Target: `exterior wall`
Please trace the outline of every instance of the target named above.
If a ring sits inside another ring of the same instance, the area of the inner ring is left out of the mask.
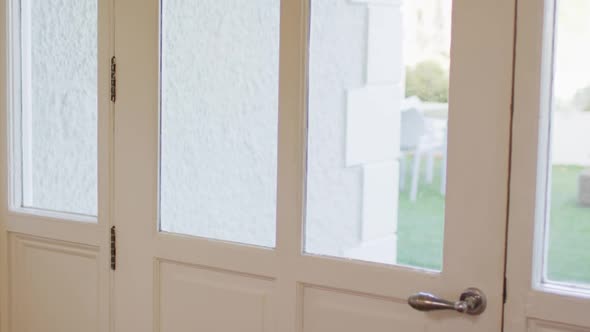
[[[26,167],[23,176],[25,205],[46,209],[95,215],[97,199],[97,39],[97,0],[22,0],[23,26],[30,26],[29,30],[23,28],[23,50],[29,50],[30,56],[23,59],[23,80],[30,85],[22,90],[24,139],[23,144],[26,152],[23,156]]]
[[[161,216],[163,230],[269,246],[274,246],[276,193],[279,44],[279,0],[240,1],[236,0],[164,0],[163,14],[162,111],[162,127]]]
[[[312,23],[310,61],[310,76],[308,182],[307,219],[307,250],[314,253],[374,260],[373,251],[355,250],[366,242],[392,236],[387,249],[389,262],[395,261],[395,236],[397,219],[399,136],[399,106],[402,94],[402,82],[403,73],[400,1],[312,1]]]
[[[342,256],[342,248],[352,247],[358,243],[359,237],[362,202],[362,169],[358,167],[346,167],[346,125],[347,93],[348,89],[361,88],[365,81],[366,46],[367,12],[366,6],[355,4],[345,0],[323,0],[311,2],[312,8],[309,75],[308,162],[306,248],[308,252]]]
[[[238,1],[234,0],[165,0],[164,7],[163,62],[161,216],[164,230],[270,246],[274,245],[275,224],[278,93],[279,0]],[[398,103],[401,96],[401,20],[398,1],[312,0],[312,25],[309,110],[309,157],[307,251],[341,256],[364,241],[395,233],[397,186]],[[33,115],[34,205],[62,210],[67,207],[93,214],[96,200],[96,96],[96,61],[95,40],[89,37],[88,25],[96,24],[95,12],[96,0],[29,0],[33,5],[32,17],[43,19],[35,20],[32,40],[34,44],[33,81],[37,85]],[[383,207],[389,209],[387,222],[368,224]],[[392,198],[379,201],[367,197],[378,192]],[[53,64],[71,63],[67,73]],[[381,130],[370,132],[371,124],[380,124]],[[378,139],[386,139],[386,144],[374,145]],[[378,100],[368,105],[370,96]],[[362,154],[372,149],[372,155]]]

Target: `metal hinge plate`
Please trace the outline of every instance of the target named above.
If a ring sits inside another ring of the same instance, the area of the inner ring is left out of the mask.
[[[116,231],[115,226],[112,226],[110,230],[110,249],[111,255],[110,262],[110,266],[112,270],[116,270]]]
[[[110,98],[113,103],[116,101],[116,59],[114,55],[111,59],[111,81],[110,94]]]

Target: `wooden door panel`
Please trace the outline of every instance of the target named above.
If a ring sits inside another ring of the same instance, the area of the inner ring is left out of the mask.
[[[0,332],[30,331],[67,332],[81,331],[106,332],[110,327],[110,252],[109,248],[111,169],[113,107],[110,96],[110,61],[113,54],[113,2],[108,0],[69,1],[2,0],[0,7],[0,50],[0,102],[1,106],[0,130]]]
[[[542,320],[533,319],[529,319],[527,323],[527,331],[532,332],[586,332],[590,331],[590,329],[582,327],[577,327],[572,325],[555,322],[551,322]]]
[[[346,332],[361,331],[367,326],[371,326],[371,332],[408,331],[426,331],[427,321],[421,318],[422,314],[413,311],[406,303],[406,299],[391,298],[327,289],[305,286],[302,291],[303,301],[303,331],[308,332],[335,331],[342,331]]]
[[[61,331],[66,332],[89,331],[99,331],[102,304],[107,297],[100,293],[105,291],[99,277],[101,275],[99,247],[40,238],[22,234],[10,233],[10,283],[11,331]]]
[[[155,318],[158,322],[158,331],[193,331],[197,328],[209,331],[234,331],[255,332],[272,331],[276,329],[276,312],[277,308],[274,302],[274,292],[276,285],[273,279],[236,272],[221,270],[200,266],[194,266],[172,261],[157,260],[155,264],[156,282],[155,292],[156,304]]]

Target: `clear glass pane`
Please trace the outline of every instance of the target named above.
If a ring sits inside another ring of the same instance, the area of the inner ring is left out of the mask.
[[[17,136],[15,143],[19,145],[14,156],[20,169],[18,183],[22,184],[17,190],[17,200],[24,207],[96,216],[97,210],[97,0],[21,0],[20,5],[20,46],[20,69],[20,87],[14,87],[19,93],[16,101],[21,108],[14,113],[19,128],[14,128]]]
[[[162,231],[186,234],[271,247],[275,244],[278,95],[278,79],[280,0],[185,0],[163,0],[162,5],[161,134],[160,225]]]
[[[549,186],[547,190],[548,246],[545,268],[546,272],[545,281],[590,285],[590,76],[581,73],[590,73],[590,19],[590,2],[586,0],[557,0],[554,66],[553,103],[551,125],[551,153],[549,163]]]
[[[305,251],[309,253],[440,270],[442,262],[445,195],[447,106],[452,4],[450,0],[430,0],[370,3],[335,0],[311,0],[311,36],[309,78],[307,207],[305,241]]]

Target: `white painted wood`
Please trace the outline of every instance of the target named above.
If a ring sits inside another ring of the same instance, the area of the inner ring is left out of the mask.
[[[183,331],[189,328],[210,331],[233,330],[238,323],[217,319],[237,317],[247,331],[275,331],[286,332],[340,330],[351,331],[427,330],[436,331],[499,331],[501,327],[508,172],[514,16],[515,1],[456,0],[454,12],[450,103],[447,202],[443,272],[437,272],[302,254],[305,186],[307,61],[309,9],[307,0],[281,0],[281,19],[277,231],[277,248],[270,249],[158,232],[157,222],[159,87],[158,1],[120,0],[115,3],[117,19],[116,51],[119,65],[116,127],[114,220],[118,230],[118,269],[115,275],[115,331]],[[429,291],[454,300],[461,291],[470,286],[480,287],[488,296],[488,310],[480,317],[466,317],[450,311],[428,315],[411,310],[405,303],[408,296],[418,291]],[[272,306],[260,304],[261,298],[268,298]],[[247,315],[262,315],[258,320]],[[204,297],[213,305],[205,306]],[[385,5],[395,1],[378,1]]]
[[[99,247],[68,243],[25,236],[12,233],[10,237],[11,270],[10,275],[11,282],[10,297],[10,331],[62,331],[66,332],[89,331],[100,331],[106,327],[101,325],[101,302],[107,294],[100,286],[100,270]]]
[[[6,224],[6,213],[11,199],[8,193],[12,187],[12,183],[9,179],[9,171],[7,168],[8,162],[7,158],[9,151],[8,141],[10,124],[7,110],[10,104],[10,86],[9,82],[12,72],[11,52],[7,49],[11,36],[9,27],[10,21],[8,17],[10,10],[8,1],[2,1],[0,4],[0,17],[4,18],[0,27],[0,51],[0,72],[0,134],[0,155],[0,244],[0,332],[8,332],[9,312],[8,294],[10,289],[8,275],[9,271],[8,266],[8,236]]]
[[[534,332],[585,332],[590,331],[589,329],[582,327],[556,323],[554,322],[543,321],[543,320],[532,319],[528,321],[527,327],[527,331]]]
[[[423,331],[427,330],[427,324],[420,318],[421,314],[413,310],[402,300],[384,299],[368,295],[347,293],[326,289],[311,287],[305,287],[302,296],[304,300],[303,306],[305,320],[303,330],[307,332],[338,331],[348,332],[359,331],[383,332],[390,331]]]
[[[157,179],[158,3],[128,0],[117,2],[118,27],[116,48],[119,58],[119,94],[117,127],[113,128],[108,99],[108,71],[112,21],[110,17],[112,2],[100,1],[100,89],[99,136],[100,184],[98,224],[85,224],[57,215],[29,215],[29,211],[9,212],[8,197],[7,144],[2,144],[2,216],[0,240],[1,287],[2,299],[0,305],[0,329],[7,332],[10,322],[17,330],[46,328],[47,314],[54,320],[49,329],[105,331],[109,329],[108,284],[108,229],[112,203],[119,232],[119,270],[116,275],[115,324],[112,328],[117,331],[183,330],[200,323],[208,330],[243,328],[247,330],[312,331],[338,328],[344,330],[378,330],[422,328],[443,331],[470,329],[496,331],[500,323],[502,262],[504,223],[498,222],[505,214],[507,168],[496,165],[507,165],[511,62],[512,0],[491,5],[484,2],[460,2],[456,4],[453,53],[449,190],[444,268],[442,273],[301,255],[303,208],[305,144],[305,83],[308,9],[303,1],[283,0],[282,21],[279,157],[279,188],[277,249],[273,250],[159,233],[156,225]],[[490,295],[490,307],[484,316],[469,319],[449,312],[431,316],[411,311],[405,304],[405,298],[416,290],[428,290],[453,299],[466,286],[479,286]],[[41,289],[83,295],[56,306],[57,294],[41,299]],[[6,90],[8,66],[2,66],[2,106],[10,105]],[[115,178],[111,176],[111,154],[114,138],[117,142]],[[41,278],[27,279],[26,264],[39,269]],[[35,243],[33,254],[22,252],[27,243]],[[214,317],[239,317],[236,321],[220,321]],[[7,118],[2,116],[1,127],[7,132]],[[464,162],[472,166],[472,170],[464,171]],[[72,321],[64,312],[77,314]],[[8,233],[13,244],[8,251]],[[480,98],[490,101],[481,107]],[[110,190],[116,182],[115,196]],[[494,58],[485,57],[494,50]]]
[[[98,139],[98,217],[93,217],[22,208],[23,201],[15,198],[20,196],[20,163],[13,160],[21,158],[15,147],[15,120],[11,110],[18,111],[22,106],[16,97],[20,78],[17,72],[20,65],[18,39],[20,27],[16,14],[18,0],[2,0],[0,4],[0,80],[0,293],[0,332],[25,331],[96,331],[105,332],[110,330],[110,267],[109,236],[111,201],[113,126],[112,106],[110,102],[110,59],[113,53],[113,2],[109,0],[98,1]]]
[[[547,188],[547,173],[549,157],[549,136],[553,59],[554,0],[518,1],[516,58],[515,62],[514,113],[512,135],[513,146],[511,168],[509,221],[507,255],[507,301],[505,307],[504,331],[587,331],[590,327],[590,292],[559,286],[542,285],[541,280],[542,273],[543,243],[546,236],[544,224],[545,216],[544,203],[537,204],[542,201]]]
[[[19,206],[32,206],[33,188],[33,176],[32,163],[33,159],[32,152],[32,120],[32,85],[31,62],[30,54],[31,50],[31,30],[22,27],[27,27],[31,25],[30,8],[30,1],[20,1],[20,9],[21,15],[20,30],[23,37],[18,39],[21,41],[19,49],[21,56],[19,60],[22,69],[19,77],[21,84],[21,88],[17,91],[21,94],[20,103],[20,123],[21,127],[18,131],[18,138],[20,154],[21,159],[16,163],[20,168],[20,177],[22,185],[19,189],[22,201],[19,202]],[[13,136],[12,138],[15,142],[17,138]],[[15,1],[14,6],[18,6]]]
[[[156,330],[165,331],[194,331],[195,327],[202,326],[214,327],[218,331],[241,331],[248,332],[276,330],[276,313],[279,309],[274,302],[274,296],[275,280],[263,278],[255,276],[187,265],[176,262],[158,260],[156,264],[156,280],[155,291],[156,307],[159,311],[155,312],[156,324]]]

